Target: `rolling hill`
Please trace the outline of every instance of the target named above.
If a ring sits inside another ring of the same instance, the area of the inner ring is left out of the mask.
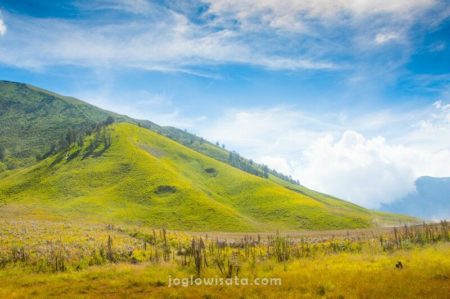
[[[15,160],[24,167],[0,172],[0,213],[12,213],[19,216],[48,219],[76,219],[109,223],[131,223],[185,230],[252,231],[359,228],[403,222],[414,221],[413,218],[368,210],[336,198],[313,191],[270,174],[265,178],[245,172],[226,163],[227,151],[195,136],[174,128],[158,126],[148,121],[140,121],[100,109],[75,99],[64,97],[26,85],[3,81],[0,90],[2,141],[9,156],[6,161]],[[37,162],[32,161],[30,153],[43,151],[45,146],[59,138],[66,128],[84,129],[87,124],[93,124],[110,116],[117,122],[96,132],[86,132],[83,138]],[[110,141],[106,142],[101,136],[109,136]],[[12,130],[4,130],[5,123]],[[33,134],[26,132],[33,129]]]

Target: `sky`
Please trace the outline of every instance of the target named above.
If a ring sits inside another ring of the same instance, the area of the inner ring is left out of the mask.
[[[38,0],[0,0],[0,79],[28,83],[66,95],[74,96],[103,108],[138,118],[178,127],[223,144],[247,157],[297,178],[304,185],[351,201],[369,208],[378,208],[381,204],[395,201],[415,190],[414,181],[421,176],[450,177],[450,0],[207,0],[203,1],[127,0],[54,1]]]

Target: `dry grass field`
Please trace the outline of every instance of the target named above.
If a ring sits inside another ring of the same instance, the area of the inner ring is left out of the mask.
[[[450,249],[448,223],[384,229],[262,234],[212,233],[190,233],[148,229],[135,226],[122,226],[37,220],[20,220],[5,216],[0,223],[0,298],[224,298],[448,298],[450,293]]]

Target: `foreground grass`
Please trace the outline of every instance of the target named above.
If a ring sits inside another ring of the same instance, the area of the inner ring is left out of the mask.
[[[270,261],[259,264],[253,272],[245,268],[239,277],[278,277],[282,279],[282,286],[210,286],[168,287],[169,276],[183,278],[193,274],[189,269],[180,267],[172,263],[130,265],[132,264],[120,264],[92,267],[86,270],[76,272],[52,274],[44,273],[31,273],[22,269],[11,268],[0,271],[0,298],[42,298],[55,297],[78,298],[318,298],[322,297],[331,298],[447,298],[450,293],[450,248],[448,243],[407,250],[403,250],[390,254],[346,253],[303,259],[281,264]],[[221,274],[214,271],[210,271],[202,275],[213,277]],[[395,263],[401,260],[405,268],[396,270]]]
[[[447,223],[389,229],[297,233],[290,236],[279,234],[258,234],[246,235],[215,233],[203,234],[156,230],[147,227],[106,225],[102,224],[35,220],[6,219],[0,219],[0,298],[447,298],[450,293],[450,237]],[[217,285],[176,285],[175,279],[191,278],[224,278],[224,283]],[[262,285],[253,284],[255,278],[279,278],[282,284]],[[246,285],[227,284],[236,277],[246,279]]]

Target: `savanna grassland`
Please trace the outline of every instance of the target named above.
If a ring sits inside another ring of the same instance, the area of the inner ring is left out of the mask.
[[[150,229],[134,226],[121,226],[39,220],[19,220],[11,215],[5,215],[0,221],[0,298],[47,298],[51,297],[78,298],[316,298],[447,298],[450,291],[450,253],[449,232],[447,223],[386,229],[373,229],[352,231],[308,232],[264,234],[241,234],[191,233]],[[173,285],[173,278],[186,279],[206,278],[223,279],[222,285]],[[280,279],[281,285],[253,285],[254,278]],[[228,285],[229,279],[242,278],[241,285]]]
[[[420,222],[414,217],[374,211],[304,187],[297,181],[202,138],[175,128],[165,127],[106,111],[72,98],[65,97],[24,84],[0,81],[0,279],[0,298],[313,298],[446,298],[450,292],[450,252],[448,223],[416,225]],[[181,281],[212,278],[221,281],[218,285],[180,285]],[[275,279],[275,285],[256,285],[254,279]],[[236,277],[242,282],[239,286],[232,282]]]

